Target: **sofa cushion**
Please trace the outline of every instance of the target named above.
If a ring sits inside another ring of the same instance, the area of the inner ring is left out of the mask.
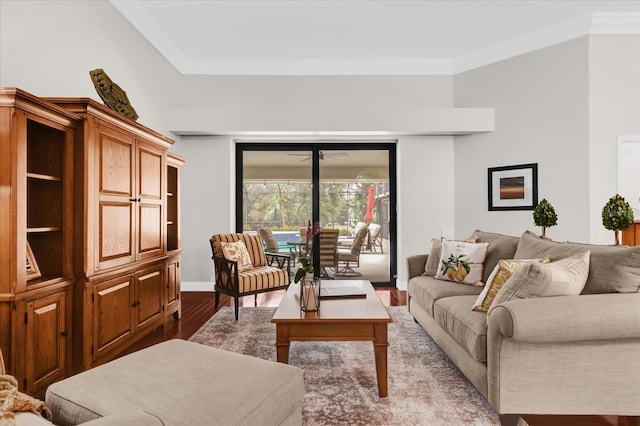
[[[587,250],[591,251],[589,274],[582,294],[621,293],[636,292],[640,291],[640,246],[633,247],[611,246],[571,243],[562,243],[544,240],[527,230],[521,237],[515,256],[517,258],[537,258],[549,255],[553,261],[569,257]]]
[[[590,251],[547,264],[536,262],[528,262],[515,272],[498,293],[495,298],[492,307],[510,300],[552,296],[577,296],[582,292],[588,275]]]
[[[53,413],[55,424],[75,424],[126,411],[142,411],[159,419],[166,425],[246,425],[258,424],[271,425],[280,424],[297,412],[301,414],[301,405],[304,393],[303,373],[300,368],[218,349],[191,342],[173,339],[122,357],[53,384],[47,389],[46,401]]]
[[[429,314],[433,316],[433,306],[436,301],[442,298],[465,295],[472,295],[475,299],[482,290],[482,287],[466,285],[459,285],[448,281],[438,280],[432,277],[423,276],[419,276],[411,279],[408,283],[408,295],[414,299],[412,303],[416,302],[426,310]]]
[[[30,412],[16,412],[14,420],[13,418],[14,423],[11,423],[11,420],[2,418],[0,420],[0,424],[5,425],[4,420],[6,420],[6,425],[25,426],[49,426],[53,425],[53,424],[40,415]]]
[[[483,271],[487,248],[490,243],[469,243],[461,241],[450,241],[443,238],[439,267],[435,277],[436,279],[447,280],[459,283],[475,285],[482,285]]]
[[[499,260],[506,259],[513,259],[520,239],[517,237],[510,236],[497,233],[485,232],[476,229],[469,238],[479,242],[489,242],[486,257],[484,263],[483,280],[481,281],[486,282]],[[538,257],[536,256],[531,256],[531,258]]]
[[[82,426],[163,426],[164,424],[161,420],[154,416],[141,411],[133,411],[131,412],[124,412],[110,415],[89,421],[82,424]]]
[[[431,248],[425,266],[425,271],[423,275],[427,276],[434,277],[437,273],[440,260],[442,245],[440,239],[435,238],[431,240]]]
[[[443,298],[436,301],[433,308],[434,312],[434,318],[438,324],[475,359],[481,362],[486,362],[487,358],[487,338],[486,313],[482,312],[472,311],[471,308],[475,301],[476,297],[472,295],[460,296]]]

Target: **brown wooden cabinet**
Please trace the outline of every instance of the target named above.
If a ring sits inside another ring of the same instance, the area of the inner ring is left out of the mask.
[[[185,162],[185,159],[174,154],[168,154],[167,159],[167,172],[166,176],[167,184],[167,208],[166,233],[167,251],[170,256],[167,262],[166,307],[166,315],[173,315],[175,319],[179,319],[181,314],[180,293],[180,256],[182,252],[180,238],[180,183],[181,169]]]
[[[65,376],[71,370],[71,356],[73,288],[75,281],[73,266],[73,219],[72,210],[74,201],[73,151],[74,133],[79,122],[78,116],[19,89],[3,87],[0,91],[0,196],[0,345],[9,373],[15,376],[22,391],[38,396],[42,395],[47,385]]]
[[[82,126],[76,134],[75,157],[76,194],[82,194],[82,203],[76,203],[76,233],[75,271],[79,283],[75,295],[79,302],[74,306],[74,323],[81,337],[74,339],[75,365],[77,369],[85,369],[112,359],[141,337],[166,323],[168,303],[172,312],[179,312],[179,295],[169,299],[166,289],[176,282],[176,273],[168,267],[169,263],[178,265],[180,252],[168,252],[167,211],[170,203],[168,193],[168,149],[174,141],[129,119],[90,99],[84,98],[48,98],[48,100],[82,118]]]
[[[640,222],[635,222],[626,230],[622,232],[622,244],[630,246],[636,246],[640,245]]]
[[[1,88],[0,94],[0,345],[8,372],[17,378],[20,390],[41,398],[49,384],[70,374],[110,360],[124,351],[139,338],[165,324],[170,314],[180,318],[179,174],[183,159],[167,154],[173,141],[88,98],[40,98],[16,88]]]

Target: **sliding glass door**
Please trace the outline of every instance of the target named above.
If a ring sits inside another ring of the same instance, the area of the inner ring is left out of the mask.
[[[270,228],[278,242],[278,250],[302,255],[313,254],[317,269],[326,279],[366,279],[375,284],[395,284],[395,211],[390,207],[395,205],[395,145],[390,143],[352,144],[323,143],[285,144],[263,143],[238,143],[236,153],[237,178],[236,183],[236,227],[239,232],[257,232],[262,228]],[[304,241],[308,223],[319,224],[322,230],[329,229],[337,230],[339,236],[334,248],[323,247],[313,251],[311,241]],[[318,252],[331,253],[335,251],[335,261],[323,257],[322,264]]]

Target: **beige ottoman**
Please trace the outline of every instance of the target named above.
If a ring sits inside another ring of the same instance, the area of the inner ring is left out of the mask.
[[[296,367],[255,358],[176,339],[161,343],[110,362],[51,385],[46,392],[46,402],[52,411],[55,425],[75,425],[102,417],[131,413],[132,417],[142,415],[155,417],[161,425],[297,425],[302,423],[301,407],[304,391],[302,370]]]

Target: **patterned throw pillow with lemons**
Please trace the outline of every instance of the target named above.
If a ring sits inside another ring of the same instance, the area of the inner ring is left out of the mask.
[[[489,309],[493,301],[500,290],[511,276],[526,263],[531,262],[549,263],[551,260],[548,255],[545,259],[518,259],[500,260],[489,277],[483,290],[476,300],[471,310],[477,311],[488,312]]]
[[[471,243],[460,241],[450,241],[443,238],[439,267],[437,272],[434,278],[438,279],[479,286],[482,285],[483,266],[489,242],[479,243]]]
[[[251,259],[246,246],[243,241],[237,241],[235,242],[221,242],[221,245],[224,257],[228,260],[237,262],[238,266],[238,272],[241,272],[253,269]]]

